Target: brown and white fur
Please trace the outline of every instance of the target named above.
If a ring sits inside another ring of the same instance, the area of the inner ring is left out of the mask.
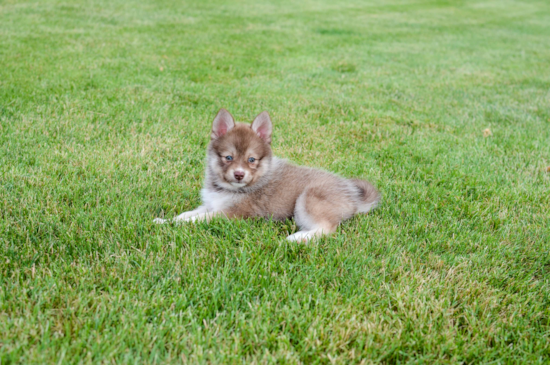
[[[233,116],[226,110],[221,108],[213,122],[210,143],[207,150],[207,161],[206,176],[202,193],[202,205],[195,210],[183,213],[172,220],[155,219],[155,223],[208,221],[217,216],[232,218],[261,217],[283,220],[294,217],[301,230],[287,237],[290,241],[307,241],[315,237],[335,232],[339,223],[358,213],[366,213],[376,207],[380,200],[380,195],[373,185],[366,181],[357,179],[345,179],[328,172],[316,169],[292,165],[272,155],[271,145],[272,123],[266,110],[258,115],[251,125],[234,122]]]

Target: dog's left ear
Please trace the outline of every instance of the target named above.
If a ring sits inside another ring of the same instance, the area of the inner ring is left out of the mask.
[[[234,117],[225,109],[223,108],[219,110],[219,111],[214,120],[212,125],[211,138],[213,140],[217,139],[226,134],[230,130],[235,127]]]
[[[252,130],[261,138],[267,143],[270,144],[271,142],[272,127],[272,123],[269,115],[267,111],[264,111],[258,115],[254,120],[251,126]]]

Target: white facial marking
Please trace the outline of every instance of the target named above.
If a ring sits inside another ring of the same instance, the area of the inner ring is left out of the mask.
[[[246,186],[246,183],[238,183],[232,182],[231,185],[237,188],[240,188]]]

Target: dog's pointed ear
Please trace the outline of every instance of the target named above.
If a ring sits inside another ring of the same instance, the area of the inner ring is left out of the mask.
[[[221,108],[214,119],[212,126],[211,139],[214,140],[219,138],[225,134],[235,126],[234,120],[232,116],[225,108]]]
[[[271,143],[272,127],[272,123],[269,115],[267,111],[264,111],[258,115],[254,120],[251,126],[252,130],[261,138],[267,143],[269,144]]]

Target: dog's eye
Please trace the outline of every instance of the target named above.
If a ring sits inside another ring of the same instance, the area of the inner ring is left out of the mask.
[[[248,160],[249,163],[254,163],[256,159],[254,157],[250,157]]]
[[[227,161],[232,161],[233,159],[233,157],[231,156],[227,156],[225,157]]]

